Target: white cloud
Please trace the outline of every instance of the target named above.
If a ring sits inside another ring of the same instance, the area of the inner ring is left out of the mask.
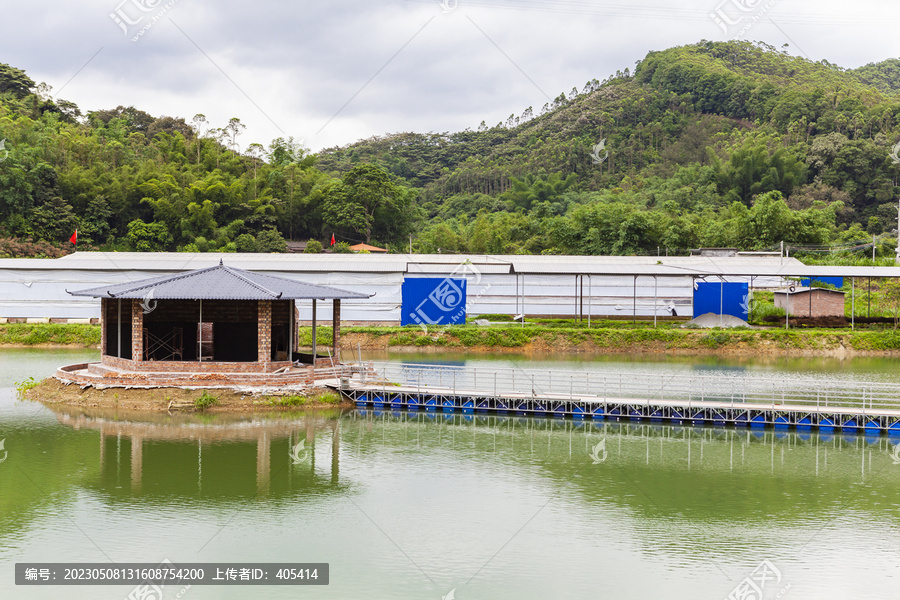
[[[619,4],[534,0],[526,4],[503,0],[459,1],[457,8],[443,15],[439,0],[370,2],[359,0],[323,0],[315,2],[168,0],[75,0],[54,6],[1,0],[0,60],[27,70],[34,79],[52,84],[62,97],[76,102],[84,111],[132,104],[152,114],[190,117],[201,111],[218,127],[237,115],[249,127],[241,145],[289,134],[304,139],[313,150],[395,131],[450,131],[476,127],[483,118],[490,126],[531,106],[537,111],[548,98],[629,67],[651,50],[725,37],[709,16],[722,0],[692,0],[663,8],[658,0]],[[900,9],[870,0],[855,3],[849,13],[845,3],[779,0],[747,36],[778,46],[790,42],[792,51],[852,68],[898,54],[890,26]],[[151,16],[171,5],[137,42],[130,41],[109,15],[119,8],[128,15]],[[734,5],[754,6],[764,0],[726,0]],[[142,3],[147,12],[130,3]],[[101,48],[94,60],[83,66]]]

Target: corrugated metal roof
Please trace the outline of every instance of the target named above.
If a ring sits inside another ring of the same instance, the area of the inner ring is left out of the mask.
[[[812,288],[804,286],[794,286],[793,289],[791,287],[773,290],[775,294],[787,294],[791,295],[809,292],[810,290],[823,292],[826,293],[834,293],[846,295],[846,292],[839,290],[835,290],[824,288]]]
[[[808,266],[793,258],[762,256],[711,257],[707,256],[669,257],[522,255],[484,255],[358,254],[156,253],[78,252],[59,259],[0,259],[0,269],[123,271],[139,271],[178,272],[214,266],[224,257],[232,267],[256,272],[265,271],[309,273],[452,273],[457,267],[461,272],[508,273],[538,275],[683,276],[900,277],[900,267]]]
[[[217,266],[192,271],[176,275],[168,275],[144,279],[139,281],[75,291],[69,291],[70,295],[131,299],[242,300],[308,299],[352,299],[367,298],[373,295],[341,290],[336,288],[294,281],[266,274],[254,273],[224,265],[220,262]]]

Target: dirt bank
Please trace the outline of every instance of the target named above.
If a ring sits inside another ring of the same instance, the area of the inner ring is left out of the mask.
[[[539,327],[509,328],[452,329],[434,333],[408,329],[380,329],[373,331],[349,331],[340,338],[345,360],[358,349],[398,352],[408,351],[417,353],[450,351],[519,353],[526,354],[604,354],[637,353],[697,356],[818,356],[843,358],[853,356],[900,356],[900,335],[892,331],[851,331],[756,329],[730,330],[697,330],[672,328],[596,329],[558,329]]]
[[[525,354],[616,354],[633,353],[710,356],[815,356],[834,357],[869,356],[900,356],[900,334],[889,328],[823,329],[746,328],[726,330],[685,329],[666,323],[655,329],[648,324],[606,324],[591,328],[529,323],[524,327],[517,325],[465,326],[425,331],[407,327],[349,327],[342,332],[341,345],[345,361],[356,355],[357,350],[433,352],[515,352]],[[48,324],[39,326],[21,325],[0,327],[0,348],[96,348],[97,326],[81,326],[84,330],[76,330],[77,336],[64,329],[65,325]],[[330,332],[320,332],[319,342],[321,349],[330,346]],[[301,328],[301,339],[309,333],[309,328]],[[17,335],[11,335],[13,326],[17,328]]]
[[[66,385],[53,377],[41,382],[35,387],[24,392],[25,399],[39,402],[49,405],[63,405],[88,408],[112,408],[126,411],[161,412],[244,413],[272,412],[341,407],[340,399],[336,393],[325,389],[310,390],[306,395],[279,396],[273,395],[256,395],[238,392],[229,389],[191,390],[178,388],[136,389],[112,388],[108,389],[82,388],[74,384]],[[198,399],[205,394],[216,399],[214,403],[204,408],[198,408]]]

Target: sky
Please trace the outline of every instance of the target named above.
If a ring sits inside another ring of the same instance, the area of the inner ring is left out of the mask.
[[[155,116],[183,117],[188,123],[196,113],[205,114],[210,127],[223,127],[235,116],[248,127],[237,143],[245,150],[253,142],[267,146],[276,137],[292,137],[312,151],[396,132],[445,132],[477,128],[483,119],[490,127],[531,106],[535,112],[560,94],[633,66],[650,51],[707,40],[759,40],[815,61],[824,59],[850,69],[900,55],[894,25],[900,16],[899,3],[865,0],[852,2],[787,0],[640,0],[636,2],[571,0],[296,0],[65,0],[0,0],[0,61],[25,70],[34,81],[48,83],[56,97],[75,102],[83,112],[132,105]]]

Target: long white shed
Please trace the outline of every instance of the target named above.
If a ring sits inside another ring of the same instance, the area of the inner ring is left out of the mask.
[[[53,319],[99,318],[99,303],[90,298],[71,296],[68,291],[117,284],[216,265],[220,259],[230,266],[251,271],[267,272],[285,278],[374,294],[370,299],[347,301],[342,305],[342,319],[358,323],[398,323],[401,319],[403,281],[414,278],[465,279],[467,283],[467,313],[571,317],[634,317],[691,315],[694,281],[750,281],[752,287],[780,286],[783,276],[900,276],[900,267],[807,267],[795,259],[767,256],[710,257],[706,256],[674,257],[540,256],[503,255],[434,255],[133,253],[79,252],[57,259],[0,259],[0,318]],[[311,306],[299,305],[301,321],[311,319]],[[318,319],[328,320],[327,308],[319,306]]]

